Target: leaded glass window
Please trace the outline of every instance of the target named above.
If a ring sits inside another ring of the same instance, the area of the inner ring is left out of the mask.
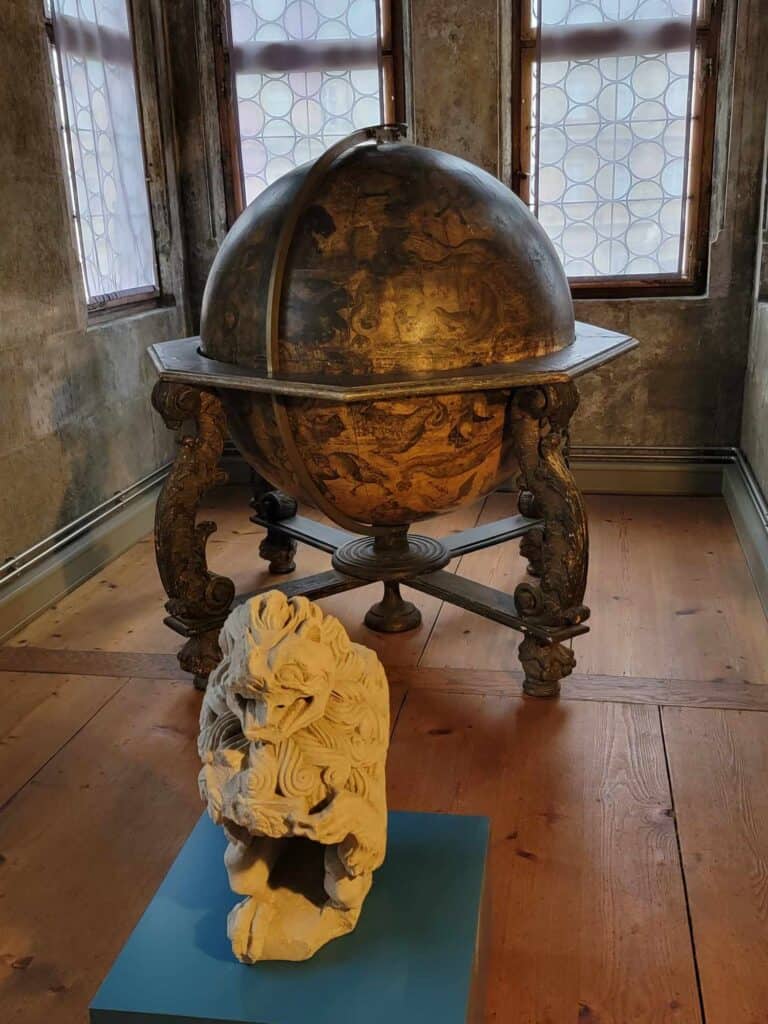
[[[133,300],[158,292],[153,233],[145,169],[130,22],[126,0],[51,0],[48,22],[75,221],[89,308],[97,308],[121,301]]]
[[[229,0],[230,60],[233,75],[244,203],[248,203],[276,179],[294,167],[315,158],[340,139],[359,128],[392,120],[392,62],[388,18],[377,0]]]
[[[698,269],[695,243],[700,203],[704,202],[701,161],[702,81],[711,71],[712,60],[706,56],[706,19],[696,0],[530,0],[529,23],[523,26],[522,95],[528,99],[521,158],[528,161],[522,192],[551,238],[569,276],[576,281],[607,280],[690,280]]]

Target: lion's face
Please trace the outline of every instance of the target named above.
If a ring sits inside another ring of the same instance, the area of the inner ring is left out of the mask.
[[[221,634],[223,659],[216,671],[216,682],[228,707],[239,719],[243,734],[248,740],[276,744],[324,715],[337,662],[326,644],[321,643],[321,626],[315,619],[299,614],[307,609],[290,604],[279,594],[281,610],[287,613],[276,621],[274,607],[269,609],[269,618],[265,620],[252,615],[248,630],[244,631],[241,622],[229,619]]]

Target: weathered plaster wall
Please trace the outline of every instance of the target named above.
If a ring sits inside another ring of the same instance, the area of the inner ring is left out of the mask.
[[[581,381],[582,404],[575,422],[574,443],[593,445],[713,446],[738,444],[755,270],[761,167],[768,89],[764,55],[768,50],[768,21],[763,0],[739,0],[733,25],[725,26],[723,71],[719,83],[719,139],[732,139],[726,160],[722,146],[715,192],[709,288],[705,297],[577,301],[577,318],[633,334],[642,342],[639,350]],[[511,0],[476,0],[472,3],[410,2],[415,140],[460,155],[496,172],[505,165],[500,95],[507,95],[499,81],[499,52],[507,44],[504,27]]]
[[[768,302],[760,302],[756,310],[745,385],[743,427],[741,444],[764,495],[768,496]]]
[[[423,145],[447,151],[475,163],[496,175],[499,165],[499,69],[498,56],[500,21],[496,0],[477,0],[471,4],[463,0],[410,0],[411,49],[409,74],[411,79],[412,101],[411,131],[414,139]]]
[[[751,339],[745,383],[741,446],[753,470],[764,495],[768,496],[768,220],[768,118],[764,138],[765,143],[763,173],[764,186],[762,200],[761,266],[757,283],[757,300],[754,308]]]
[[[183,316],[175,306],[88,327],[81,277],[76,258],[62,170],[47,45],[39,3],[28,0],[6,0],[0,7],[0,108],[3,112],[3,145],[0,149],[0,282],[0,382],[0,561],[13,556],[129,485],[167,460],[171,452],[170,438],[148,406],[152,375],[144,354],[148,343],[184,334]]]

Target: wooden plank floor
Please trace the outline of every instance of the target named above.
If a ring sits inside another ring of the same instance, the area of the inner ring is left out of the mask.
[[[491,938],[485,1020],[494,1024],[706,1024],[768,1024],[768,732],[768,628],[722,500],[590,497],[593,554],[589,595],[593,632],[575,641],[578,669],[559,702],[521,698],[513,633],[418,594],[424,624],[406,637],[380,637],[359,624],[363,608],[378,597],[375,587],[326,600],[356,639],[376,647],[389,670],[394,728],[388,775],[391,805],[406,809],[487,814],[491,820]],[[0,1021],[24,1024],[86,1024],[87,1004],[197,817],[195,732],[200,698],[175,664],[176,637],[162,625],[162,600],[149,540],[144,540],[0,648]],[[246,589],[269,582],[256,554],[261,531],[250,523],[243,494],[231,487],[214,497],[219,530],[211,542],[211,563]],[[490,584],[510,588],[522,569],[514,544],[466,556],[451,568]],[[512,497],[498,494],[481,505],[425,527],[438,534],[511,512]],[[312,573],[328,566],[327,556],[302,548],[298,570]]]
[[[701,972],[703,1001],[708,1021],[768,1022],[768,787],[768,716],[740,711],[707,711],[691,708],[663,708],[664,726],[670,753],[670,765],[698,959]]]

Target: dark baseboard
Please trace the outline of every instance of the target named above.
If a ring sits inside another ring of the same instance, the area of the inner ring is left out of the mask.
[[[0,567],[0,643],[129,548],[152,530],[155,504],[162,483],[168,471],[168,466],[164,466],[145,477]]]
[[[580,488],[585,493],[634,494],[643,495],[721,495],[724,469],[733,463],[736,457],[736,448],[581,446],[573,445],[570,455],[571,465]]]
[[[768,616],[768,504],[745,457],[739,452],[734,462],[726,468],[723,481],[723,494],[732,518],[764,609]]]

